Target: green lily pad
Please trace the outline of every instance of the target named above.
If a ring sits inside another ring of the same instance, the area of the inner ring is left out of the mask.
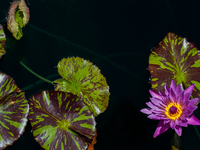
[[[6,38],[5,34],[3,30],[3,27],[0,23],[0,59],[6,52],[4,48],[6,40]]]
[[[58,91],[54,91],[49,90],[45,91],[42,91],[32,96],[29,101],[30,105],[30,110],[28,118],[30,121],[32,126],[33,134],[36,140],[43,148],[47,150],[51,149],[58,150],[83,150],[87,148],[91,141],[95,136],[95,125],[96,125],[93,114],[89,110],[88,106],[85,105],[81,99],[71,93],[69,93]]]
[[[28,101],[27,101],[25,97],[25,93],[20,91],[20,90],[15,83],[15,81],[9,76],[3,73],[0,73],[0,119],[1,117],[0,124],[0,149],[3,149],[9,145],[11,145],[14,141],[18,139],[18,138],[23,132],[25,128],[27,121],[27,117],[29,109]]]
[[[149,69],[151,76],[151,83],[153,90],[157,91],[158,93],[158,89],[162,91],[164,91],[164,86],[166,82],[168,86],[169,85],[170,85],[172,79],[174,80],[176,84],[182,83],[181,84],[183,89],[187,89],[190,85],[195,84],[195,86],[194,90],[192,94],[192,97],[200,97],[200,53],[193,43],[187,42],[187,38],[183,38],[173,33],[168,33],[164,38],[151,52],[149,59]]]
[[[105,111],[108,105],[109,97],[110,93],[109,92],[109,87],[107,84],[106,79],[101,73],[100,69],[92,63],[91,62],[78,57],[73,57],[69,58],[64,58],[59,62],[57,66],[58,72],[64,79],[58,79],[54,81],[54,82],[58,84],[58,89],[59,91],[70,92],[78,96],[83,99],[84,103],[88,106],[94,115],[95,116]]]

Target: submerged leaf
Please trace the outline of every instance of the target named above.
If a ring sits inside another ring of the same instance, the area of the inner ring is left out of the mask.
[[[18,139],[20,135],[22,135],[23,132],[25,128],[27,121],[27,117],[29,109],[28,101],[27,101],[25,97],[25,93],[20,91],[20,90],[17,86],[12,78],[7,75],[3,73],[0,73],[0,119],[1,117],[0,124],[0,149],[4,149],[6,146],[11,145],[14,141]]]
[[[47,150],[51,149],[58,150],[62,149],[67,150],[82,150],[87,149],[88,145],[95,136],[95,125],[96,125],[93,114],[90,112],[89,108],[85,105],[81,99],[71,93],[69,93],[58,91],[53,91],[47,90],[49,91],[42,91],[32,96],[29,101],[30,105],[30,110],[28,118],[31,123],[33,131],[33,135],[40,145]]]
[[[105,111],[108,105],[109,95],[110,95],[109,91],[109,87],[107,84],[106,79],[101,73],[99,68],[91,63],[91,62],[78,57],[73,57],[69,58],[65,58],[60,61],[57,66],[58,70],[58,73],[65,79],[60,79],[53,81],[58,84],[57,88],[59,91],[70,92],[78,96],[83,99],[85,103],[90,109],[94,115],[95,116]]]
[[[4,48],[6,40],[6,38],[5,34],[3,30],[3,27],[0,23],[0,59],[6,52]]]
[[[22,29],[29,21],[30,16],[29,13],[29,9],[26,4],[24,0],[14,0],[10,6],[7,19],[7,24],[8,30],[12,33],[14,37],[18,40],[23,36]]]
[[[172,79],[175,81],[176,85],[180,83],[181,83],[183,89],[187,89],[190,85],[195,84],[195,86],[194,90],[192,94],[192,97],[200,97],[200,53],[197,49],[194,44],[187,41],[187,38],[183,38],[173,33],[168,33],[164,38],[151,52],[149,59],[149,70],[151,74],[151,84],[153,89],[158,92],[158,89],[162,91],[164,91],[164,86],[166,82],[169,86]]]

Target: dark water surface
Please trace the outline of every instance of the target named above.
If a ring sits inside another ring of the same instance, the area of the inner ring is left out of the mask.
[[[179,0],[78,0],[29,0],[30,18],[29,24],[23,30],[24,35],[21,40],[17,41],[10,38],[7,39],[7,54],[3,56],[0,62],[0,70],[14,78],[19,88],[25,89],[27,99],[32,95],[43,89],[55,89],[50,83],[38,83],[38,78],[34,76],[22,67],[17,61],[21,61],[37,73],[44,77],[54,75],[49,79],[53,80],[60,78],[55,67],[60,60],[65,57],[78,56],[91,61],[101,69],[102,74],[106,77],[111,92],[108,109],[96,118],[97,126],[97,143],[94,150],[141,150],[145,149],[158,150],[170,150],[171,139],[174,133],[171,129],[154,139],[153,134],[157,126],[158,121],[148,119],[139,110],[145,107],[150,96],[148,91],[151,87],[149,83],[149,73],[146,69],[148,66],[148,59],[151,49],[157,45],[168,32],[173,32],[183,37],[187,37],[189,42],[193,42],[200,48],[200,12],[198,0],[183,1]],[[32,136],[30,123],[29,122],[24,133],[13,145],[6,148],[6,150],[38,150],[42,149]],[[182,150],[200,150],[200,140],[195,131],[193,125],[183,129],[181,140]],[[8,0],[0,0],[0,21],[7,16],[4,12],[8,10],[10,4]],[[195,116],[200,119],[200,114],[196,111]],[[26,87],[31,85],[31,89]],[[200,132],[200,127],[196,127]]]

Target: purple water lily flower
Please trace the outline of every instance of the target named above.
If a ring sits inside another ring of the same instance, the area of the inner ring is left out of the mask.
[[[149,90],[149,91],[152,96],[153,97],[149,99],[152,101],[145,103],[151,108],[145,108],[140,111],[148,115],[148,118],[156,120],[160,120],[155,132],[153,136],[154,138],[169,129],[170,127],[175,130],[176,134],[177,133],[180,137],[182,133],[182,126],[186,128],[188,124],[193,125],[200,125],[200,120],[199,120],[192,114],[195,109],[197,109],[196,103],[198,102],[199,98],[196,98],[189,100],[190,96],[191,96],[194,85],[192,85],[185,90],[181,90],[181,86],[179,83],[176,87],[174,80],[173,81],[172,79],[170,88],[165,84],[164,89],[165,87],[165,93],[159,91],[159,93],[153,92],[155,91]]]

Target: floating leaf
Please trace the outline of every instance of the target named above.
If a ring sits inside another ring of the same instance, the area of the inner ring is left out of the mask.
[[[40,145],[47,150],[51,149],[52,150],[62,150],[60,149],[67,150],[81,150],[86,149],[88,145],[95,136],[95,125],[96,125],[93,114],[89,110],[88,106],[85,105],[81,99],[71,93],[69,93],[58,91],[51,91],[42,91],[32,96],[29,101],[30,105],[30,110],[28,118],[31,123],[33,131],[33,135]]]
[[[169,86],[172,79],[178,84],[181,83],[184,89],[188,88],[190,85],[195,84],[195,86],[194,90],[192,94],[192,97],[200,97],[200,53],[197,49],[194,44],[187,41],[187,38],[183,38],[173,33],[168,33],[164,38],[159,44],[158,46],[153,49],[150,55],[149,60],[149,70],[151,74],[151,84],[153,89],[158,92],[158,88],[159,89],[164,92],[164,86],[166,82]]]
[[[101,73],[99,68],[91,63],[91,62],[78,57],[73,57],[69,58],[65,58],[60,61],[57,66],[58,72],[64,79],[60,79],[53,81],[58,84],[57,88],[59,91],[70,92],[78,96],[83,99],[85,103],[90,109],[94,115],[95,116],[105,111],[108,105],[109,95],[110,95],[109,91],[109,87],[107,84],[106,79]]]
[[[96,138],[97,136],[97,131],[95,129],[95,135],[91,143],[89,143],[87,150],[94,150],[94,146],[97,142]]]
[[[6,38],[5,34],[3,30],[3,27],[0,23],[0,59],[6,52],[4,48],[6,40]]]
[[[27,121],[27,117],[29,109],[28,102],[25,97],[25,93],[20,91],[20,90],[15,83],[15,82],[12,78],[7,75],[3,73],[0,73],[0,119],[1,117],[0,124],[0,150],[5,148],[6,146],[11,145],[14,141],[18,139],[18,138],[23,132],[25,128]]]
[[[22,29],[29,21],[30,16],[29,13],[29,9],[26,4],[24,0],[14,0],[10,6],[7,19],[7,24],[8,30],[12,33],[14,37],[18,40],[23,36]]]

